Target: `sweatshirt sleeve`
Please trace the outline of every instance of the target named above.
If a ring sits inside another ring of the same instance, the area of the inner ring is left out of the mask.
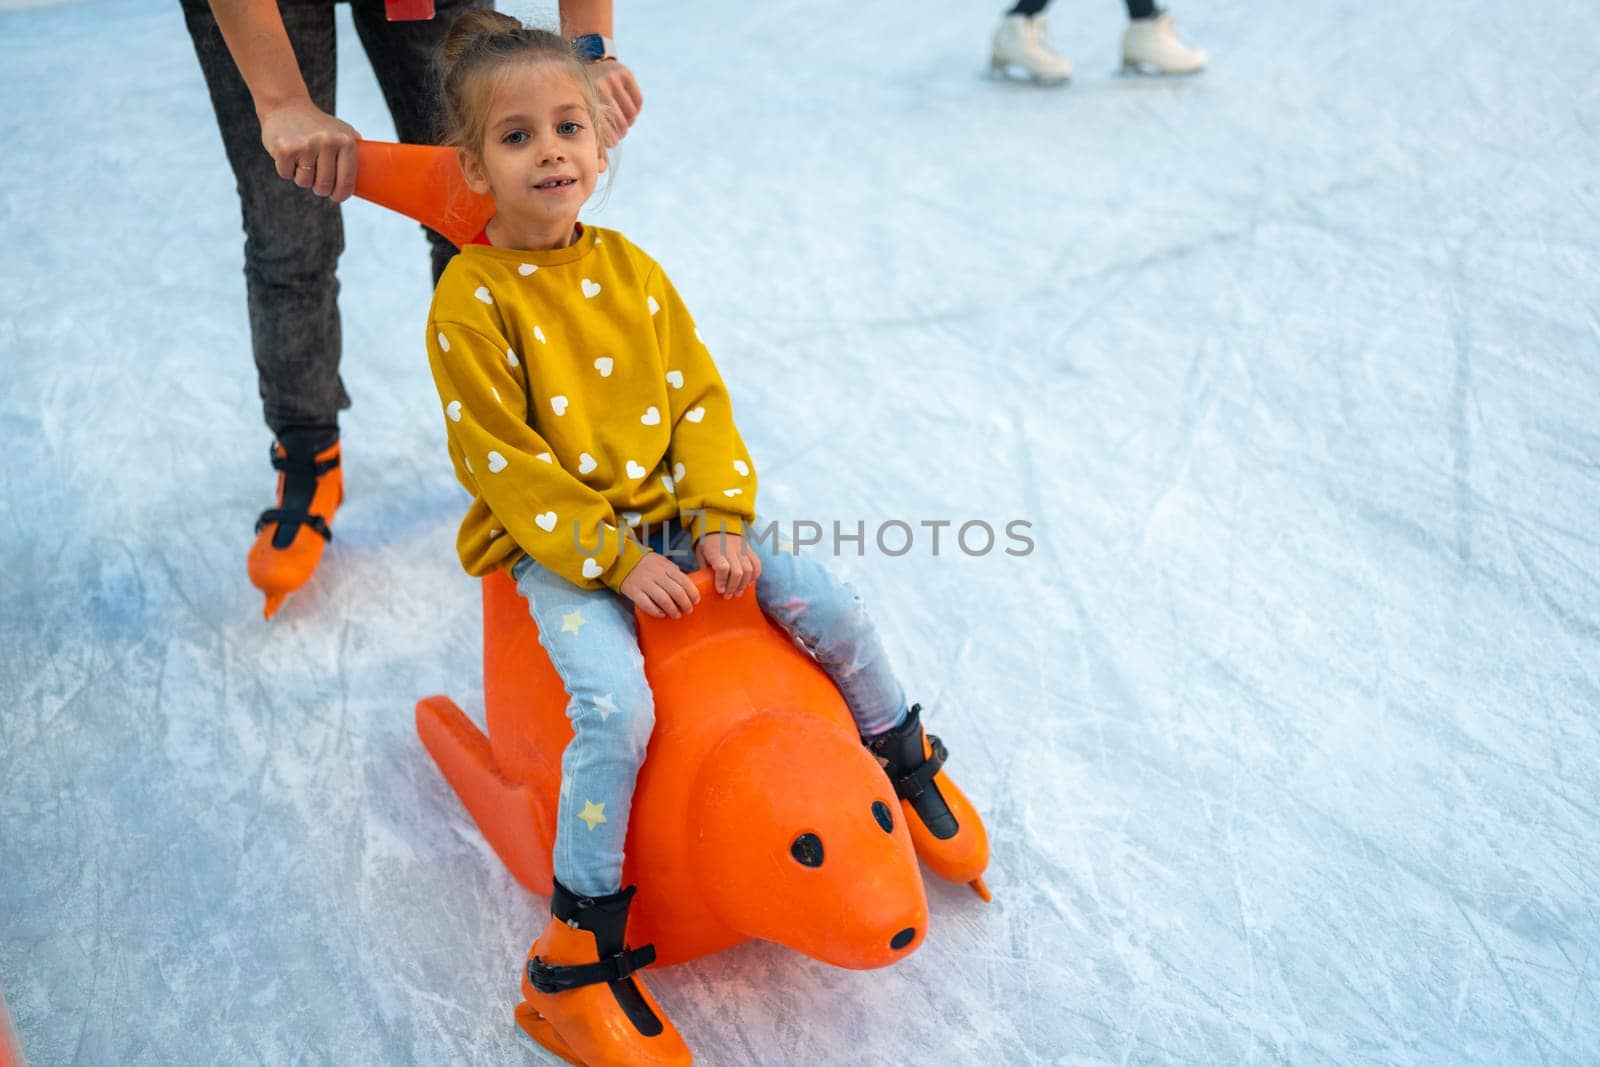
[[[618,588],[646,551],[633,537],[619,537],[616,517],[608,500],[561,467],[546,442],[527,422],[527,395],[523,368],[505,338],[457,322],[429,320],[429,356],[460,478],[484,503],[518,546],[542,565],[583,588]]]
[[[669,454],[681,522],[692,523],[693,540],[720,529],[743,535],[745,525],[754,519],[758,477],[735,424],[729,394],[681,298],[664,272],[657,267],[646,282],[651,314],[666,372],[672,431]]]

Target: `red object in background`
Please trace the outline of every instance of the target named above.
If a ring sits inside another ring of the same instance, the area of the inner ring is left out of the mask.
[[[25,1067],[25,1061],[22,1057],[20,1046],[11,1027],[2,990],[0,992],[0,1067]]]
[[[435,14],[433,0],[385,0],[386,14],[388,21],[418,21],[431,20]]]

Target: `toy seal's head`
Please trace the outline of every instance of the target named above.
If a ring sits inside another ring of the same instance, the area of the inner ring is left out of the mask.
[[[739,932],[777,942],[824,962],[856,969],[881,967],[899,960],[920,945],[928,926],[926,897],[912,842],[890,783],[876,762],[852,737],[801,709],[774,709],[745,720],[723,737],[701,766],[688,815],[696,870],[708,904],[721,920]]]

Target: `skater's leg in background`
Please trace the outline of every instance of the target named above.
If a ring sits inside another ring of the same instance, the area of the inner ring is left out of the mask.
[[[1050,0],[1017,0],[1014,6],[1004,14],[991,42],[991,70],[1009,75],[1018,72],[1042,84],[1062,84],[1072,75],[1072,64],[1051,47],[1047,39],[1044,12]]]
[[[339,375],[341,342],[336,267],[344,242],[339,206],[278,176],[272,159],[263,146],[254,104],[205,0],[183,0],[184,17],[210,94],[227,157],[235,175],[245,231],[245,270],[252,343],[266,422],[278,434],[293,428],[331,429],[350,402]],[[283,21],[313,103],[330,114],[335,110],[336,40],[331,0],[290,0],[279,5]]]
[[[434,61],[439,46],[454,19],[465,10],[493,7],[489,0],[439,0],[432,20],[389,22],[386,18],[383,0],[351,0],[354,24],[394,121],[399,142],[417,144],[438,144],[438,120],[437,77]],[[431,248],[432,271],[435,284],[457,249],[447,239],[424,226]]]
[[[540,640],[569,694],[567,714],[575,733],[564,752],[553,855],[554,877],[575,894],[600,897],[621,889],[623,852],[636,777],[654,726],[653,698],[645,677],[632,608],[626,599],[607,589],[584,590],[526,557],[512,572],[539,628]]]
[[[1122,51],[1125,67],[1143,72],[1162,74],[1194,74],[1204,69],[1208,60],[1205,53],[1182,39],[1177,33],[1172,18],[1151,0],[1126,0],[1130,21],[1124,35]]]

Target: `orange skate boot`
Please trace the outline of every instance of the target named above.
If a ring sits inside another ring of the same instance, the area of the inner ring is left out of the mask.
[[[986,830],[973,805],[942,769],[949,752],[937,736],[924,734],[920,721],[920,705],[913,705],[901,725],[882,734],[861,738],[871,754],[877,758],[894,785],[918,857],[941,878],[954,882],[966,882],[986,902],[992,898],[982,878],[989,856]]]
[[[256,525],[256,538],[248,555],[248,570],[251,582],[266,595],[264,614],[269,619],[289,595],[308,582],[332,536],[330,522],[343,497],[338,430],[295,430],[284,431],[269,451],[272,465],[279,472],[277,504],[261,514]]]
[[[650,1067],[692,1064],[692,1056],[677,1031],[633,972],[655,960],[654,945],[630,950],[623,944],[629,907],[636,886],[599,898],[577,896],[553,879],[552,920],[530,949],[521,985],[524,1001],[516,1010],[514,1019],[523,1034],[568,1062],[585,1067]]]

